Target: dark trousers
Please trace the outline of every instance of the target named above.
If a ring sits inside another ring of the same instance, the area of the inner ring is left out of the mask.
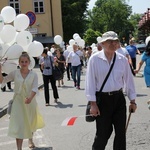
[[[11,88],[11,82],[7,82],[7,86],[10,90]],[[3,86],[5,87],[1,88],[2,91],[6,91],[6,86]],[[3,78],[4,77],[8,75],[6,73],[2,73]]]
[[[100,100],[98,104],[98,106],[100,110],[100,115],[96,120],[96,134],[94,142],[92,148],[92,150],[105,150],[105,147],[112,133],[114,126],[115,135],[113,147],[113,148],[110,149],[117,150],[126,150],[126,136],[125,132],[126,118],[126,102],[124,96],[122,92],[121,92],[114,95],[107,95],[101,94],[100,96]]]
[[[56,85],[56,81],[53,76],[54,75],[43,75],[44,87],[45,101],[47,103],[49,103],[50,98],[49,93],[49,83],[50,81],[53,92],[53,95],[54,99],[58,99],[59,98],[57,89]]]
[[[80,86],[80,82],[81,70],[81,65],[77,65],[79,66],[72,66],[72,75],[74,82],[76,85],[76,86]],[[76,78],[77,75],[77,80]]]
[[[132,62],[132,65],[135,70],[136,68],[136,58],[131,58]]]
[[[71,68],[71,63],[68,63],[68,65],[66,69],[67,73],[67,77],[70,81],[70,72],[72,71]]]

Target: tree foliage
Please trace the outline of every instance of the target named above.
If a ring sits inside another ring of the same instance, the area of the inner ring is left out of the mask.
[[[97,37],[101,36],[101,33],[98,31],[94,31],[94,30],[90,28],[85,32],[84,37],[84,39],[87,45],[91,45],[93,43],[97,43]]]
[[[86,29],[86,14],[85,14],[89,0],[62,0],[62,17],[63,27],[64,37],[64,41],[69,41],[72,37],[74,33],[77,33],[82,36]]]
[[[125,1],[126,0],[97,0],[95,4],[96,5],[93,9],[93,10],[88,12],[88,16],[89,28],[90,28],[96,31],[103,33],[110,30],[117,32],[120,37],[120,40],[126,40],[122,42],[124,42],[129,39],[129,37],[130,33],[134,30],[134,26],[133,25],[128,19],[132,12],[132,10],[131,6],[127,5]]]

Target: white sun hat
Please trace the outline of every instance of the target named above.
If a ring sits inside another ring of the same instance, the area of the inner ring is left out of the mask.
[[[118,37],[117,33],[116,33],[113,31],[107,31],[109,32],[105,32],[102,36],[100,43],[104,42],[108,40],[119,40]]]

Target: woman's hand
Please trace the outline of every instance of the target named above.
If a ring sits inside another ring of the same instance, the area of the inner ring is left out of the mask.
[[[30,104],[32,99],[30,98],[25,98],[25,104]]]

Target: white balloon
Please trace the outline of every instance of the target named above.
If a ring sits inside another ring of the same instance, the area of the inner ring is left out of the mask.
[[[60,35],[56,35],[54,38],[54,42],[58,45],[61,44],[62,40],[62,37]]]
[[[0,32],[3,28],[4,24],[4,20],[2,16],[0,14]]]
[[[102,38],[101,37],[97,37],[97,42],[100,43]]]
[[[94,43],[93,42],[91,46],[92,48],[96,47],[96,44]]]
[[[1,14],[4,19],[5,24],[6,23],[10,23],[13,22],[16,16],[16,12],[14,8],[9,6],[5,6],[1,11]]]
[[[10,42],[15,38],[16,32],[15,28],[11,25],[4,25],[4,26],[1,32],[0,33],[1,40],[5,43],[9,43]]]
[[[0,59],[2,56],[3,50],[1,46],[0,47]]]
[[[82,38],[78,44],[79,46],[83,48],[84,46],[85,48],[85,42]]]
[[[97,47],[93,47],[92,50],[92,54],[95,54],[97,51],[98,53],[98,51]]]
[[[2,64],[2,71],[7,74],[8,74],[13,71],[17,69],[17,64],[13,61],[7,60],[6,62]]]
[[[18,67],[19,65],[19,59],[13,59],[13,61]]]
[[[145,41],[145,44],[148,45],[148,43],[150,40],[150,36],[148,36]]]
[[[11,46],[15,44],[16,44],[16,38],[19,32],[16,32],[15,36],[13,40],[11,42],[7,43],[10,47]]]
[[[74,39],[70,39],[69,41],[69,45],[71,45],[71,46],[75,44],[75,40]]]
[[[23,51],[23,49],[20,45],[16,44],[11,46],[10,46],[7,51],[6,55],[8,59],[18,59],[22,53]]]
[[[29,25],[30,21],[28,16],[24,14],[21,14],[17,15],[14,21],[14,27],[15,27],[17,31],[22,31],[26,29],[27,29],[27,28]]]
[[[6,58],[6,53],[9,47],[9,45],[5,44],[0,44],[0,51],[2,51],[2,55],[1,53],[0,57]]]
[[[79,35],[78,33],[74,33],[73,35],[73,39],[75,39],[76,36],[80,36]]]
[[[23,46],[22,46],[24,51],[27,52],[28,50],[28,48],[31,43],[29,45]]]
[[[76,36],[75,39],[75,40],[78,44],[81,40],[81,37],[80,36]]]
[[[50,51],[48,51],[47,54],[48,56],[52,56],[52,52]]]
[[[43,46],[40,42],[36,41],[33,41],[29,46],[27,51],[29,55],[33,57],[37,57],[41,55],[43,51],[44,47]]]
[[[32,69],[35,67],[35,59],[34,58],[30,56],[30,64],[28,68],[31,70]]]
[[[73,51],[73,47],[72,46],[68,46],[67,49],[69,52]]]
[[[50,49],[51,53],[54,53],[55,49],[53,48]]]
[[[32,34],[28,31],[22,31],[19,33],[18,34],[16,38],[16,40],[17,44],[18,44],[22,46],[23,46],[23,47],[28,45],[32,42],[33,38]]]

